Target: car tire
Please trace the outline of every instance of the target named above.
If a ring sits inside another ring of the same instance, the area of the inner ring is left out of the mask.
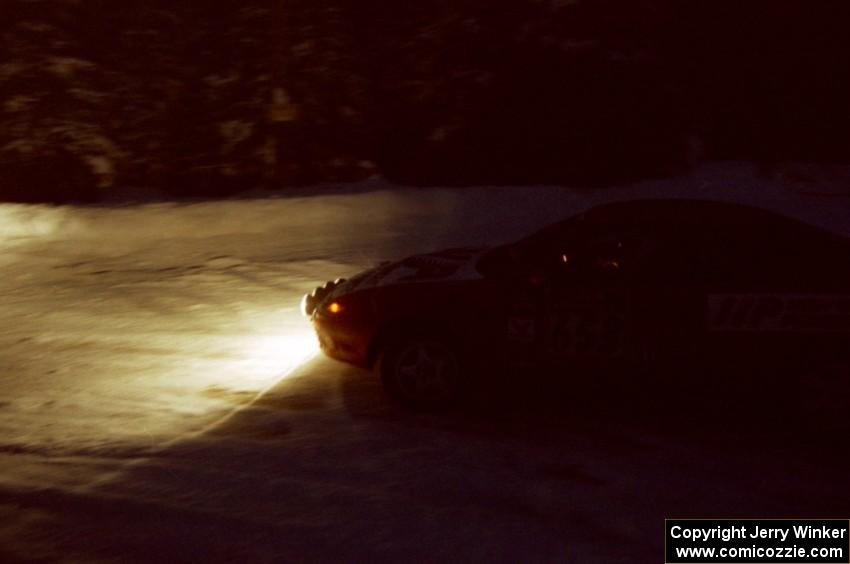
[[[396,402],[408,408],[419,411],[441,411],[455,406],[460,398],[462,373],[460,356],[456,348],[444,339],[430,334],[408,334],[395,339],[385,347],[378,363],[378,369],[385,392]]]

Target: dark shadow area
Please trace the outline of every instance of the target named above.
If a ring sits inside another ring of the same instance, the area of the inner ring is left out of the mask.
[[[203,560],[207,562],[258,561],[329,561],[350,558],[385,562],[427,559],[548,561],[571,556],[582,562],[649,562],[662,548],[657,525],[668,515],[842,515],[850,501],[846,492],[847,459],[838,449],[752,425],[742,430],[716,424],[730,419],[728,411],[715,408],[671,411],[614,394],[561,396],[556,387],[516,385],[500,400],[439,414],[414,414],[390,403],[372,374],[317,357],[210,433],[173,445],[89,491],[72,493],[50,490],[0,495],[0,503],[43,516],[20,531],[19,542],[38,547],[29,561],[62,557],[82,561],[115,558],[132,562]]]
[[[559,432],[601,432],[609,427],[696,441],[721,439],[730,436],[749,437],[754,446],[798,445],[819,449],[836,462],[847,461],[836,445],[840,444],[850,424],[842,414],[847,412],[848,398],[836,398],[831,406],[828,399],[804,392],[821,373],[812,374],[804,368],[805,358],[783,365],[752,361],[745,365],[719,363],[699,366],[635,367],[606,372],[590,369],[547,373],[539,368],[512,369],[503,374],[476,375],[461,404],[443,412],[419,415],[396,405],[385,394],[376,375],[354,369],[345,370],[341,383],[345,407],[352,416],[388,420],[410,420],[472,432],[510,433],[520,430],[525,438],[552,437]],[[846,379],[845,368],[836,368],[833,377]],[[817,359],[810,359],[811,366],[817,366]]]

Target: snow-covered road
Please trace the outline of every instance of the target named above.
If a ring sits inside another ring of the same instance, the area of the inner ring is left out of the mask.
[[[754,178],[746,166],[724,164],[687,178],[591,192],[545,187],[413,190],[374,184],[307,197],[90,208],[0,205],[0,559],[79,561],[149,560],[264,561],[331,559],[412,559],[563,560],[611,562],[656,561],[663,515],[823,515],[848,507],[845,466],[838,456],[816,463],[795,454],[809,448],[798,439],[755,448],[745,437],[705,437],[696,444],[622,422],[589,425],[578,419],[497,421],[460,415],[436,417],[406,415],[386,403],[375,381],[363,373],[315,355],[315,340],[297,310],[299,295],[324,280],[352,273],[383,259],[450,246],[505,242],[601,200],[671,195],[745,200],[850,234],[850,200],[808,196]]]

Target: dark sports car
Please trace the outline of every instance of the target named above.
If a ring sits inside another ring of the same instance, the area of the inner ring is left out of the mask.
[[[850,345],[850,242],[844,237],[764,210],[735,204],[692,200],[641,200],[602,205],[548,227],[515,243],[488,249],[453,249],[386,263],[345,280],[329,282],[303,298],[301,311],[312,320],[323,351],[334,358],[363,367],[377,367],[386,391],[398,401],[419,408],[443,406],[457,398],[462,391],[486,385],[494,370],[510,366],[542,366],[539,372],[566,379],[580,368],[682,363],[693,367],[717,359],[734,364],[749,359],[771,360],[776,365],[799,361],[845,362]]]

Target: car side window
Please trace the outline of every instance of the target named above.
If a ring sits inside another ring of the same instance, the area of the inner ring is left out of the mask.
[[[645,226],[631,226],[621,229],[607,229],[581,235],[554,248],[545,257],[546,271],[552,273],[564,283],[603,283],[670,284],[689,283],[695,279],[699,265],[699,250],[692,234],[687,228],[667,225],[649,225]]]
[[[690,284],[694,281],[697,269],[698,248],[691,231],[687,226],[667,224],[638,225],[617,234],[616,263],[616,272],[631,284],[670,285]]]
[[[625,246],[618,233],[608,231],[597,233],[584,237],[578,237],[574,240],[555,247],[547,255],[547,272],[562,283],[602,283],[619,279],[622,275],[625,257]]]
[[[708,286],[733,286],[742,288],[781,285],[787,282],[796,267],[801,267],[804,257],[794,250],[800,244],[781,230],[771,229],[769,225],[735,225],[705,233],[703,239],[701,258],[702,279]]]
[[[690,231],[683,227],[669,226],[665,228],[646,232],[635,238],[632,246],[630,275],[637,283],[664,284],[689,284],[694,280],[697,267],[698,248]]]

